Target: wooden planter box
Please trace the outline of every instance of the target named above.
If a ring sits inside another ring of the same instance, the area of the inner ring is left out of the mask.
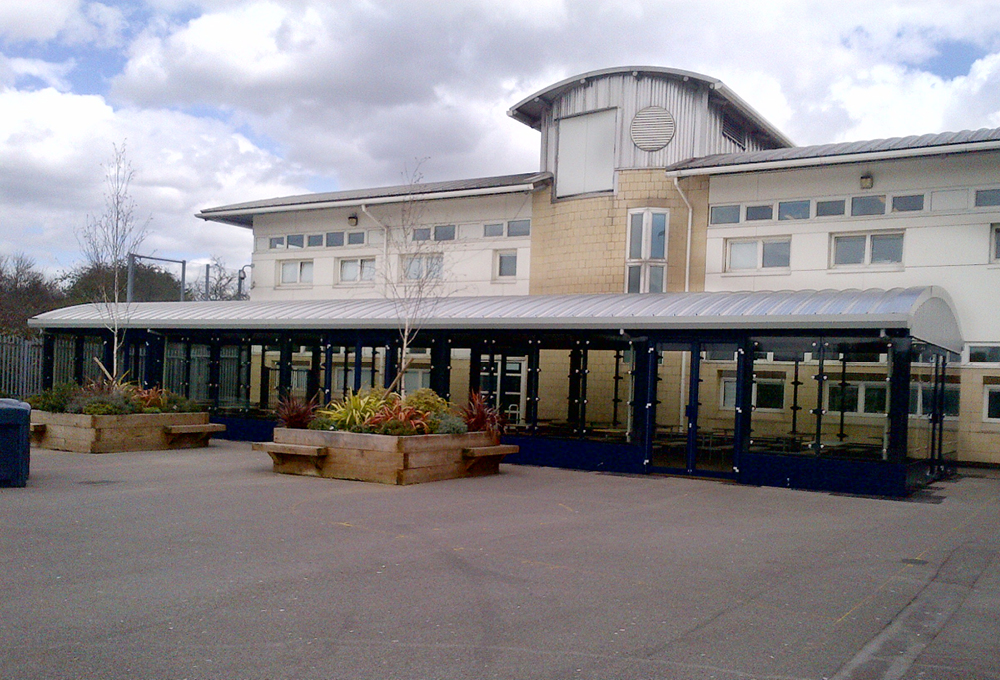
[[[273,442],[254,443],[253,449],[267,452],[274,461],[274,472],[404,485],[408,484],[498,473],[500,461],[505,455],[518,452],[517,446],[496,445],[486,433],[438,435],[394,436],[300,429],[275,428]]]
[[[209,423],[209,413],[176,413],[113,415],[97,416],[48,412],[31,410],[31,433],[32,443],[42,448],[67,451],[95,453],[206,447],[210,436],[225,429],[224,425]]]

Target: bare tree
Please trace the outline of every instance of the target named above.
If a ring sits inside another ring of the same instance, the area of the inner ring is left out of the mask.
[[[15,253],[11,255],[0,255],[0,333],[30,334],[26,320],[35,315],[58,307],[62,302],[63,297],[56,283],[48,278],[36,268],[34,260],[22,253]]]
[[[204,276],[198,277],[193,287],[194,298],[201,300],[238,300],[247,298],[246,292],[241,295],[238,290],[238,271],[228,269],[223,259],[219,256],[213,255],[208,266],[208,272],[207,295],[206,291],[206,281]]]
[[[123,299],[122,291],[125,279],[128,253],[137,251],[147,235],[151,217],[139,221],[136,217],[136,205],[130,194],[131,184],[134,178],[134,170],[126,152],[126,143],[113,145],[113,152],[108,163],[104,165],[105,175],[104,210],[98,217],[88,215],[86,223],[76,234],[85,258],[90,266],[109,268],[112,272],[107,285],[100,285],[93,302],[101,308],[105,323],[113,339],[113,364],[110,371],[113,378],[119,379],[119,353],[122,341],[122,328],[127,322],[130,311],[129,306]]]

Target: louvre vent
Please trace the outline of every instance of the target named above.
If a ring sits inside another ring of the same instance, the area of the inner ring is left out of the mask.
[[[675,131],[675,123],[672,114],[662,107],[650,106],[643,109],[636,113],[631,123],[630,132],[633,143],[641,150],[650,152],[657,151],[665,147],[673,138]]]
[[[746,136],[745,131],[736,119],[724,113],[722,123],[722,131],[723,135],[738,145],[742,149],[746,149]]]

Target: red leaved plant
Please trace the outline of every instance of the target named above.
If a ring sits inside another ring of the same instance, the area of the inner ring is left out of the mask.
[[[286,428],[297,429],[305,429],[314,418],[318,405],[315,398],[306,401],[291,395],[287,395],[278,400],[275,412],[281,426]]]
[[[411,406],[406,406],[402,401],[394,400],[383,405],[378,412],[366,419],[365,426],[386,434],[405,434],[409,433],[422,434],[428,434],[431,430],[430,417],[426,412]]]
[[[484,431],[494,440],[498,443],[500,436],[504,433],[506,422],[501,412],[487,403],[479,391],[470,392],[469,403],[460,410],[460,415],[467,424],[469,432]]]

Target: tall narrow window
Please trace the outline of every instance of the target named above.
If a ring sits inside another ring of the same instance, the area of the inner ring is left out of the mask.
[[[629,211],[626,262],[626,293],[660,293],[666,290],[666,272],[668,224],[668,211],[653,209],[641,209]]]

